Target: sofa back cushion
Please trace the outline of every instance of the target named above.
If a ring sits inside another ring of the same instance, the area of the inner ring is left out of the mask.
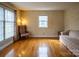
[[[69,32],[69,36],[75,38],[79,39],[79,31],[77,30],[72,30]]]
[[[69,35],[70,30],[67,30],[62,33],[65,35]]]

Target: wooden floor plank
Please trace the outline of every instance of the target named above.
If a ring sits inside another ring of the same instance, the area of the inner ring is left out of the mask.
[[[10,45],[1,51],[0,52],[0,56],[3,57],[72,57],[73,56],[74,58],[74,55],[62,44],[59,40],[55,39],[26,39],[28,40],[23,40],[17,41],[17,42]]]

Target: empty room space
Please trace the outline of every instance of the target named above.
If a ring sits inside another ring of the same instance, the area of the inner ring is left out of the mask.
[[[0,57],[78,57],[79,55],[79,3],[77,2],[0,2]]]

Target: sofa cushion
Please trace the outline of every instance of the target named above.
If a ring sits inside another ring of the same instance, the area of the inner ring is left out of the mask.
[[[71,37],[79,39],[79,31],[77,30],[71,30],[69,33],[69,37]]]

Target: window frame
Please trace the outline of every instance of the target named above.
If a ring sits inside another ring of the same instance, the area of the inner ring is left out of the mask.
[[[15,29],[15,13],[14,14],[14,21],[8,20],[5,19],[5,24],[11,24],[9,23],[14,23],[14,31]],[[5,26],[5,40],[8,39],[10,38],[7,38],[6,37],[6,25]],[[5,12],[7,11],[5,10],[12,12],[14,12],[13,10],[5,9],[4,13]],[[12,37],[14,36],[9,37],[11,38]],[[5,15],[5,17],[6,17],[6,16]],[[15,34],[15,31],[14,32]]]
[[[3,39],[1,40],[0,41],[3,41],[4,39],[4,9],[3,7],[0,6],[0,8],[2,8],[3,10],[3,20],[0,20],[1,23],[2,21],[3,25],[2,30],[3,31],[2,35]]]
[[[16,24],[16,14],[15,10],[5,6],[1,4],[0,3],[0,7],[3,8],[4,17],[3,15],[4,19],[3,24],[3,40],[2,41],[5,40],[6,40],[5,37],[5,22],[6,24],[5,17],[5,10],[8,10],[14,12],[14,23],[13,21],[14,25],[14,35],[11,37],[10,38],[12,38],[16,35],[15,30],[16,32],[16,26],[15,28]],[[9,39],[9,38],[8,38],[8,39]],[[1,41],[0,41],[0,42],[1,42]]]
[[[48,28],[48,16],[39,16],[39,23],[39,28]],[[40,17],[47,17],[43,19],[40,19]],[[41,24],[44,23],[43,25]],[[45,22],[42,22],[43,21]]]

